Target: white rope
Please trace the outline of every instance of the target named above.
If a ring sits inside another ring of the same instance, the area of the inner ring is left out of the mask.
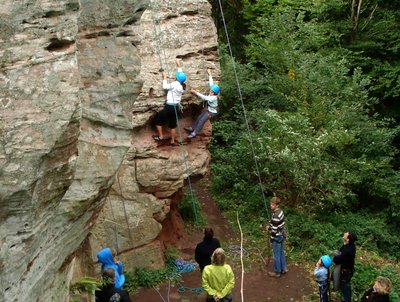
[[[167,302],[163,297],[160,292],[157,288],[153,286],[153,289],[158,293],[162,300],[162,301]]]
[[[241,296],[241,301],[243,302],[244,300],[243,290],[244,276],[244,272],[243,255],[243,235],[241,225],[239,219],[239,215],[237,210],[237,222],[239,227],[240,233],[240,250],[241,268],[241,286],[240,290]]]
[[[246,109],[244,103],[242,94],[236,68],[235,60],[234,60],[230,41],[225,20],[222,6],[221,1],[222,0],[218,0],[222,19],[225,33],[228,45],[230,55],[232,62],[233,69],[237,85],[239,96],[241,103],[242,108],[246,127],[249,135],[249,140],[255,165],[255,167],[259,182],[261,190],[263,200],[266,211],[268,214],[268,208],[261,179],[259,165],[255,152],[255,150],[253,142],[247,117]]]

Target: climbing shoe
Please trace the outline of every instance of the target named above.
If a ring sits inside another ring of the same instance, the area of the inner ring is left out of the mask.
[[[193,131],[192,127],[184,127],[184,129],[187,133],[191,133]]]
[[[162,141],[162,138],[158,137],[160,136],[154,135],[152,136],[155,141],[160,142]]]

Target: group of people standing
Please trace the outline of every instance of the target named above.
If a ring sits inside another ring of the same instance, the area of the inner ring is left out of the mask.
[[[157,135],[153,135],[153,139],[159,142],[164,139],[163,130],[164,124],[169,126],[171,139],[169,143],[173,146],[180,145],[176,141],[177,136],[176,131],[178,120],[178,112],[181,107],[181,102],[182,96],[186,88],[186,84],[185,84],[187,77],[183,70],[179,60],[177,58],[176,62],[178,70],[175,75],[175,81],[168,83],[167,80],[167,75],[165,71],[163,71],[163,80],[162,84],[164,89],[168,91],[164,108],[155,116],[155,123],[157,131]],[[187,127],[183,128],[188,132],[188,138],[193,139],[202,129],[207,120],[211,119],[217,116],[218,112],[218,99],[220,91],[220,87],[214,83],[210,69],[207,69],[210,89],[207,96],[193,89],[190,90],[191,93],[199,97],[202,101],[207,103],[207,110],[201,113],[191,127]]]
[[[355,233],[348,231],[343,233],[343,244],[338,251],[334,252],[333,259],[328,255],[323,255],[318,261],[314,270],[314,276],[318,284],[319,292],[320,302],[330,302],[329,291],[329,282],[330,274],[329,269],[334,262],[337,273],[334,271],[332,275],[334,283],[338,283],[338,286],[341,292],[341,302],[351,302],[352,300],[351,280],[355,270],[356,245],[357,237]],[[378,276],[373,286],[365,292],[360,301],[363,302],[389,302],[389,295],[391,291],[391,282],[387,277]]]
[[[195,259],[199,266],[202,276],[202,286],[207,294],[206,302],[231,302],[235,279],[231,266],[226,263],[226,256],[218,239],[214,238],[214,231],[210,228],[205,228],[203,241],[198,244],[195,249]],[[319,289],[319,296],[320,302],[329,302],[330,273],[329,269],[334,262],[337,272],[337,281],[334,276],[334,283],[338,283],[341,294],[341,302],[352,302],[351,281],[354,271],[357,235],[350,231],[346,231],[343,235],[343,244],[338,251],[334,253],[333,258],[328,255],[321,256],[316,264],[313,273]],[[131,302],[127,293],[122,289],[125,279],[121,262],[114,260],[116,252],[106,247],[97,254],[98,262],[102,264],[103,284],[101,290],[96,291],[96,302]],[[272,213],[268,226],[273,251],[274,271],[268,272],[269,277],[279,278],[288,272],[284,250],[284,243],[286,238],[285,219],[283,211],[280,207],[281,201],[279,197],[273,197],[270,202]],[[389,302],[389,294],[391,290],[391,281],[387,278],[379,276],[375,281],[374,285],[364,293],[360,302]],[[336,276],[335,272],[331,275]]]
[[[195,258],[199,265],[202,275],[202,285],[207,294],[207,302],[219,301],[228,302],[232,301],[232,296],[231,292],[234,287],[234,275],[230,266],[225,263],[225,257],[224,252],[220,247],[220,242],[215,238],[212,229],[206,228],[204,231],[204,240],[196,246],[195,253]],[[343,233],[343,244],[338,251],[335,252],[333,258],[328,255],[321,256],[314,269],[313,273],[319,289],[319,296],[320,302],[330,302],[329,288],[330,286],[330,274],[329,269],[334,262],[337,273],[337,281],[341,294],[341,302],[351,302],[352,298],[351,281],[354,271],[357,235],[349,230]],[[274,264],[274,270],[268,273],[269,277],[279,278],[288,272],[284,250],[284,244],[287,234],[285,227],[285,216],[283,211],[280,207],[281,201],[280,197],[272,197],[270,203],[270,207],[272,211],[272,215],[267,228],[270,234],[270,240],[272,245]],[[389,295],[392,287],[391,282],[388,278],[379,276],[372,287],[365,292],[360,301],[363,302],[389,302]]]

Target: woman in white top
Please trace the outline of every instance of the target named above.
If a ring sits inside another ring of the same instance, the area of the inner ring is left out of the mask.
[[[201,98],[203,102],[207,102],[208,107],[207,111],[202,112],[191,127],[186,127],[184,128],[189,134],[188,138],[192,139],[201,131],[203,127],[207,120],[216,117],[218,113],[218,95],[220,91],[220,87],[218,85],[214,84],[210,69],[207,70],[209,77],[209,82],[210,88],[209,95],[204,95],[200,93],[193,89],[191,89],[191,93],[196,95]]]
[[[171,137],[171,146],[179,145],[175,143],[177,122],[177,110],[179,110],[180,102],[184,91],[186,87],[184,83],[186,80],[186,74],[182,70],[179,60],[177,58],[176,62],[178,69],[176,76],[176,80],[171,83],[167,83],[167,75],[165,71],[163,73],[163,89],[168,90],[166,102],[164,108],[156,115],[155,122],[158,135],[153,135],[154,140],[159,141],[163,140],[163,133],[162,129],[163,125],[167,124],[170,129]]]

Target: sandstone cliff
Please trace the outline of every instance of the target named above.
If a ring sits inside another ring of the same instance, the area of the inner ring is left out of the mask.
[[[162,266],[161,242],[156,239],[161,229],[161,223],[168,215],[171,198],[181,189],[187,176],[205,174],[208,168],[209,155],[206,149],[209,138],[204,137],[185,147],[158,147],[152,139],[151,118],[162,108],[164,92],[161,88],[160,64],[173,78],[175,57],[181,58],[185,71],[189,74],[188,85],[199,89],[206,86],[206,67],[213,68],[218,76],[216,31],[212,22],[210,4],[204,1],[80,0],[30,0],[24,1],[2,0],[0,4],[0,203],[0,272],[0,301],[63,301],[67,299],[69,283],[73,277],[93,273],[90,264],[98,249],[107,246],[117,246],[127,266]],[[187,113],[197,100],[187,95],[183,102]],[[183,124],[191,121],[187,115],[181,120]]]

